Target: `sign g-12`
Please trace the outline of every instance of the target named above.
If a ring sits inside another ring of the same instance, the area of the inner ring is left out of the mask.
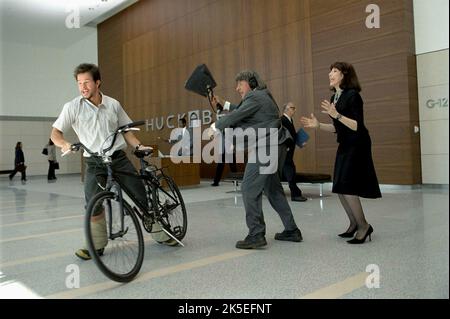
[[[426,106],[431,109],[435,107],[448,107],[448,98],[439,98],[441,99],[433,100],[435,99],[430,99],[426,101]]]

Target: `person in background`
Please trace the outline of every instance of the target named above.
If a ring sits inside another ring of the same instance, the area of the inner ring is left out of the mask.
[[[17,172],[21,172],[21,180],[23,183],[27,181],[26,176],[26,170],[27,166],[25,165],[25,161],[24,154],[22,148],[22,142],[19,141],[16,143],[15,152],[14,171],[8,176],[11,181]]]
[[[294,140],[289,140],[287,146],[288,148],[286,158],[283,169],[283,174],[289,184],[291,195],[291,201],[297,201],[302,202],[307,201],[307,198],[302,195],[301,189],[297,186],[296,181],[296,169],[295,164],[293,159],[295,150],[296,144]],[[283,115],[281,119],[283,126],[288,129],[293,138],[295,139],[297,135],[295,127],[293,121],[293,117],[295,113],[296,109],[295,105],[291,102],[288,102],[283,109]]]
[[[305,127],[323,130],[337,135],[338,147],[335,162],[332,192],[337,193],[342,205],[348,216],[350,223],[347,231],[338,235],[343,238],[354,238],[346,242],[353,244],[363,244],[368,236],[370,241],[373,228],[366,220],[361,203],[360,197],[369,198],[380,198],[381,194],[371,154],[371,139],[364,123],[363,110],[363,101],[359,93],[361,89],[354,67],[350,64],[345,62],[335,62],[330,66],[329,79],[330,88],[334,93],[330,101],[325,100],[321,102],[322,113],[328,114],[332,120],[332,124],[320,123],[312,113],[310,118],[302,117],[301,121]]]
[[[182,129],[181,135],[180,133],[177,138],[173,140],[168,138],[167,142],[171,144],[180,143],[181,143],[180,148],[178,152],[178,156],[190,156],[192,155],[193,145],[193,132],[192,128],[188,128],[187,126],[187,122],[186,118],[182,117],[184,118],[180,118],[178,124],[179,124],[179,128],[183,128]]]
[[[255,71],[245,70],[238,73],[235,79],[236,83],[236,90],[241,97],[241,102],[237,105],[233,105],[226,101],[225,103],[217,96],[213,96],[212,104],[216,106],[223,105],[223,109],[230,112],[211,125],[211,130],[215,132],[230,127],[255,130],[265,129],[270,132],[271,127],[276,131],[276,170],[269,172],[261,172],[264,165],[256,155],[254,162],[247,161],[241,188],[246,215],[246,221],[248,229],[248,234],[244,240],[236,242],[236,249],[253,249],[268,245],[265,238],[266,226],[264,219],[262,201],[262,194],[266,194],[271,205],[278,214],[285,229],[280,233],[275,233],[275,240],[301,242],[303,238],[300,230],[296,224],[290,207],[287,201],[280,179],[286,153],[286,139],[291,138],[281,123],[278,106],[266,86]],[[255,144],[247,148],[249,153],[258,154],[258,144],[267,147],[271,142],[271,135],[266,133],[258,136]]]
[[[55,175],[56,155],[56,148],[52,140],[50,138],[49,141],[47,145],[46,146],[48,154],[48,159],[49,165],[47,179],[48,177],[48,181],[55,180],[57,179]]]
[[[225,138],[224,132],[221,132],[221,137],[217,137],[221,139],[221,160],[217,164],[214,178],[213,182],[210,186],[219,186],[219,183],[222,177],[223,172],[226,164],[228,155],[232,155],[232,161],[228,163],[231,172],[236,173],[237,171],[236,159],[236,155],[232,141],[227,141]],[[224,115],[219,114],[216,119],[218,119]]]

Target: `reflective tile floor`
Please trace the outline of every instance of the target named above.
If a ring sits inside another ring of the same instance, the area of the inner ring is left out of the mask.
[[[55,183],[48,183],[45,177],[32,177],[24,186],[17,180],[12,182],[0,176],[0,298],[184,298],[268,298],[272,299],[283,298],[449,298],[449,198],[448,187],[418,187],[382,186],[383,199],[362,201],[368,221],[373,225],[374,231],[371,242],[360,245],[350,245],[336,235],[348,228],[346,216],[336,195],[331,193],[329,183],[324,186],[324,197],[320,198],[318,185],[299,185],[309,200],[305,202],[290,202],[297,223],[303,233],[304,241],[300,243],[274,241],[273,235],[282,230],[281,221],[264,197],[263,206],[267,228],[267,247],[256,250],[241,250],[234,248],[235,242],[244,238],[247,233],[242,199],[231,183],[223,182],[220,187],[210,187],[210,181],[204,181],[197,187],[181,189],[188,211],[188,231],[184,241],[185,247],[167,247],[150,240],[146,242],[144,265],[133,282],[126,284],[113,283],[100,272],[92,261],[82,261],[73,255],[83,242],[83,186],[78,175],[59,176]]]

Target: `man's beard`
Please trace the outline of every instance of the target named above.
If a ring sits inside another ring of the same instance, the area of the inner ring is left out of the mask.
[[[83,95],[84,98],[89,100],[93,98],[92,97],[94,96],[94,93],[90,92],[88,92],[87,95]]]

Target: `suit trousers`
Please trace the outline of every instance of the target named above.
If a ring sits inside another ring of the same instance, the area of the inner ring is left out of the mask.
[[[48,160],[49,164],[48,173],[47,177],[49,181],[50,180],[56,179],[55,172],[55,161]]]
[[[281,182],[281,175],[286,155],[286,147],[284,144],[278,146],[278,170],[271,174],[260,174],[260,167],[264,166],[257,161],[256,163],[247,163],[244,174],[243,181],[241,185],[242,194],[246,215],[246,221],[250,236],[261,235],[265,235],[266,229],[262,207],[262,196],[264,192],[273,208],[279,215],[284,226],[285,230],[293,230],[297,228],[292,212],[286,198]]]
[[[294,150],[295,149],[290,149],[292,150],[288,150],[285,162],[283,168],[283,174],[287,182],[288,182],[291,193],[291,197],[298,197],[302,195],[302,192],[296,183],[296,168],[293,160]],[[293,148],[296,146],[290,146]]]
[[[222,177],[223,172],[225,167],[225,153],[222,153],[222,161],[219,163],[217,163],[215,175],[213,183],[217,185],[220,181]],[[229,163],[228,162],[231,172],[237,172],[236,160],[236,156],[234,152],[233,155],[233,162]]]
[[[27,166],[23,164],[19,164],[15,166],[14,170],[9,176],[10,179],[12,179],[15,175],[17,172],[21,172],[21,179],[22,181],[26,181],[26,170]]]

